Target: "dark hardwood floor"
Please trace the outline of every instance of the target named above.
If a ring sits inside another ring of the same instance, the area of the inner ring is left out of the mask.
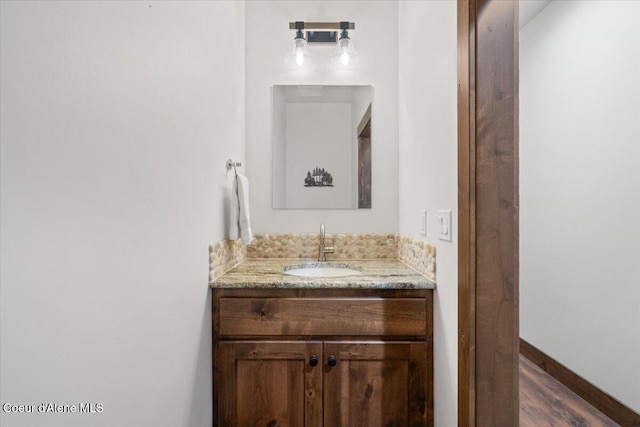
[[[520,427],[545,427],[549,426],[558,427],[606,427],[619,425],[611,420],[554,378],[520,354],[520,385],[519,389],[520,405]]]

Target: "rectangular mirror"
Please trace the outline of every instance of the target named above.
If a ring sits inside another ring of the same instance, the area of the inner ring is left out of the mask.
[[[272,136],[273,158],[273,209],[348,209],[371,208],[371,114],[373,91],[372,86],[296,85],[273,85],[273,117]]]

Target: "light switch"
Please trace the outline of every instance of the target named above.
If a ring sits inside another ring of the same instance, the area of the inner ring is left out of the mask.
[[[441,240],[452,241],[452,234],[451,230],[452,226],[452,210],[438,210],[438,238]]]
[[[426,236],[427,232],[427,215],[426,210],[420,210],[419,222],[420,230],[420,234],[424,236]]]

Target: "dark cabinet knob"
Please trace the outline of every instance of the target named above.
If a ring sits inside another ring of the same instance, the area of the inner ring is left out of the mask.
[[[310,366],[316,366],[318,363],[318,357],[315,355],[311,355],[309,361]]]
[[[337,361],[336,362],[336,357],[334,355],[330,355],[328,358],[328,366],[332,367],[336,365]]]

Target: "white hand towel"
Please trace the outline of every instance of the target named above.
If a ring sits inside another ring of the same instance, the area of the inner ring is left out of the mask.
[[[235,176],[233,176],[229,190],[228,208],[229,212],[229,239],[236,240],[240,238],[239,223],[239,205],[238,196],[237,180]]]
[[[230,203],[230,222],[229,239],[241,239],[243,244],[247,245],[251,243],[253,239],[250,223],[249,198],[249,184],[248,180],[245,176],[238,174],[234,180]]]

